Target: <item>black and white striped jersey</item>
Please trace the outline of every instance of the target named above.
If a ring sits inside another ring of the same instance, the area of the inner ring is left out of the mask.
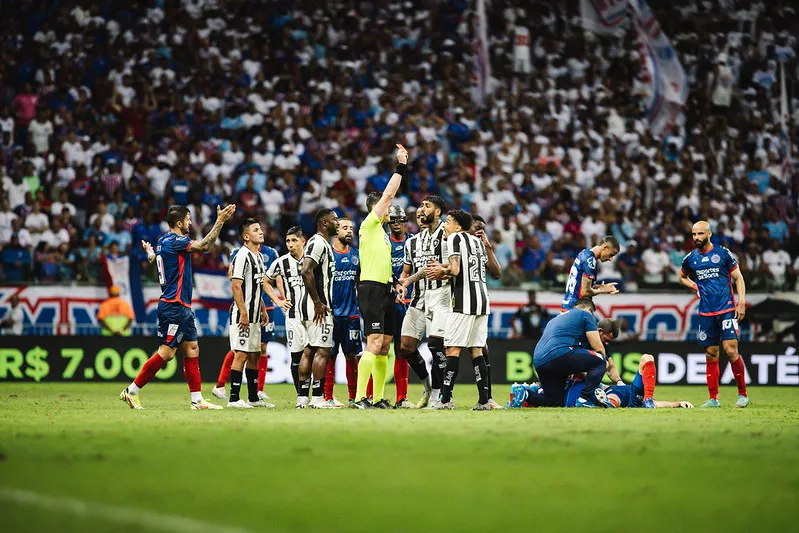
[[[263,258],[260,253],[253,253],[248,247],[242,247],[237,254],[233,262],[232,275],[232,280],[241,280],[245,307],[250,324],[259,323],[261,319],[263,280],[265,274]],[[230,310],[230,324],[237,324],[242,316],[234,300]]]
[[[426,265],[426,259],[421,246],[421,234],[417,234],[412,236],[406,240],[404,247],[404,264],[411,266],[410,275],[414,275],[419,271],[424,269]],[[410,306],[422,310],[425,308],[424,299],[426,280],[422,279],[413,285],[412,290]]]
[[[335,260],[332,247],[328,240],[320,234],[316,233],[307,242],[305,248],[303,262],[306,258],[310,258],[315,261],[317,266],[314,270],[315,287],[318,295],[323,304],[332,309],[332,285],[335,269]],[[308,301],[302,305],[303,312],[309,307],[311,311],[309,315],[302,314],[302,320],[312,320],[314,316],[312,300],[306,289],[305,298]]]
[[[437,261],[446,266],[448,260],[447,243],[444,228],[444,224],[440,223],[438,227],[431,232],[429,229],[425,229],[420,235],[421,243],[421,249],[424,254],[424,265],[431,261]],[[448,278],[443,280],[426,280],[426,291],[435,290],[443,288],[449,285],[450,281]]]
[[[448,244],[449,256],[446,263],[449,263],[449,257],[460,256],[460,271],[453,281],[453,312],[469,315],[486,315],[490,313],[488,291],[486,280],[486,272],[488,260],[488,254],[482,241],[473,235],[463,232],[451,234],[448,238]]]
[[[266,277],[271,280],[275,280],[279,275],[283,280],[285,296],[291,303],[291,307],[286,314],[287,318],[301,318],[300,307],[305,299],[305,288],[301,273],[302,258],[298,260],[289,254],[285,254],[274,261],[266,273]],[[311,306],[311,316],[313,316],[313,306]]]

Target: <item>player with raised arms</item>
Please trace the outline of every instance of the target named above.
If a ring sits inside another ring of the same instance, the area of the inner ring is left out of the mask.
[[[692,226],[692,238],[696,248],[684,257],[680,273],[680,282],[697,293],[700,299],[699,308],[699,325],[697,337],[700,345],[705,348],[706,362],[706,378],[710,399],[699,407],[708,408],[716,408],[720,406],[718,398],[719,384],[719,342],[729,358],[738,391],[738,397],[735,408],[746,408],[750,402],[747,394],[745,365],[738,351],[738,321],[744,319],[746,308],[745,300],[746,292],[745,282],[737,262],[728,249],[722,246],[714,247],[710,240],[712,233],[707,221],[699,221]],[[738,298],[737,304],[732,287],[734,282]]]
[[[159,238],[155,250],[146,240],[141,243],[147,254],[149,262],[156,262],[162,292],[158,305],[158,336],[161,343],[157,352],[146,361],[133,381],[119,396],[124,401],[133,409],[142,409],[139,396],[140,389],[150,382],[157,372],[173,359],[179,345],[184,355],[184,372],[190,391],[192,409],[223,409],[203,399],[199,366],[199,349],[194,314],[191,306],[192,294],[192,273],[190,253],[207,252],[216,240],[225,222],[231,218],[236,210],[236,205],[230,204],[223,209],[217,208],[217,219],[208,234],[201,241],[194,241],[188,236],[191,228],[191,218],[189,210],[184,206],[173,205],[167,210],[166,221],[170,228],[168,232]]]
[[[620,291],[616,287],[616,283],[612,283],[597,285],[593,284],[597,278],[597,261],[602,262],[610,261],[621,250],[617,239],[612,236],[604,236],[597,246],[582,250],[575,259],[569,273],[565,294],[561,307],[561,311],[567,311],[573,308],[577,301],[582,298],[590,298],[602,294],[616,294]]]
[[[409,155],[403,145],[397,144],[397,165],[383,193],[372,192],[367,196],[366,208],[369,213],[359,228],[361,271],[358,293],[359,305],[363,318],[366,337],[366,348],[359,361],[356,397],[359,399],[350,406],[359,409],[378,408],[391,408],[391,404],[384,398],[388,354],[395,330],[395,293],[401,298],[405,298],[406,290],[393,275],[390,240],[382,225],[387,221],[391,202],[398,191],[404,175]],[[374,379],[374,402],[370,403],[365,394],[370,376]]]

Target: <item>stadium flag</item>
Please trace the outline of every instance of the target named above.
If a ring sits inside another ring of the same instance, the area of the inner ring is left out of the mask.
[[[646,103],[648,119],[651,131],[654,136],[659,137],[677,122],[688,95],[688,85],[685,73],[677,55],[668,38],[662,30],[645,0],[629,0],[632,11],[633,24],[637,34],[642,60],[642,66],[650,79],[650,89]]]
[[[600,35],[616,36],[620,36],[625,33],[627,25],[628,0],[580,0],[580,11],[583,28]]]
[[[780,64],[781,78],[781,140],[782,162],[782,176],[783,182],[791,185],[794,204],[797,200],[798,191],[797,184],[793,175],[792,156],[792,150],[789,125],[790,119],[786,85],[785,63],[781,60]]]
[[[476,15],[474,19],[475,34],[472,44],[474,59],[475,78],[476,84],[473,90],[473,101],[477,104],[481,106],[485,105],[487,95],[492,92],[491,83],[491,73],[490,60],[488,50],[488,24],[485,9],[485,0],[477,0],[476,11]]]
[[[228,309],[232,302],[232,296],[231,281],[227,276],[225,271],[209,270],[195,270],[194,275],[194,286],[201,303],[207,308],[222,309]]]
[[[131,291],[135,288],[141,293],[141,284],[138,276],[135,278],[137,287],[133,287],[133,282],[134,278],[131,274],[131,261],[129,256],[112,257],[105,254],[104,259],[107,287],[116,286],[120,288],[120,297],[127,302],[135,309]]]

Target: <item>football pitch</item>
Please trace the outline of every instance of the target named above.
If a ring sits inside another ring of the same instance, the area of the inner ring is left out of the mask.
[[[605,410],[553,409],[471,412],[477,396],[473,385],[458,385],[456,412],[415,411],[295,410],[291,385],[266,386],[278,410],[190,411],[186,385],[157,383],[142,392],[144,411],[134,412],[117,398],[123,384],[1,384],[0,394],[0,530],[9,532],[42,531],[315,532],[424,532],[681,531],[795,531],[799,513],[799,388],[751,388],[752,405],[744,410],[733,409],[735,387],[722,387],[722,409]],[[705,387],[660,387],[656,397],[703,402]],[[496,400],[505,403],[509,386],[495,386]],[[346,387],[337,384],[337,397],[346,398]],[[422,389],[412,386],[410,397],[417,400]],[[210,398],[210,383],[203,388]]]

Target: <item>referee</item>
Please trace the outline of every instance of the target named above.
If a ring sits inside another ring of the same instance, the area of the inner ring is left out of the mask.
[[[393,275],[390,239],[382,226],[387,221],[390,204],[400,187],[409,157],[408,151],[401,145],[396,144],[398,164],[383,194],[373,192],[368,195],[366,206],[369,213],[360,226],[359,235],[361,270],[358,288],[358,301],[364,323],[366,346],[359,363],[356,397],[360,399],[350,406],[359,409],[378,408],[390,409],[391,405],[384,397],[389,348],[395,332],[396,322],[393,290],[397,292],[400,298],[404,298],[406,290]],[[374,383],[374,405],[365,397],[370,374]]]

